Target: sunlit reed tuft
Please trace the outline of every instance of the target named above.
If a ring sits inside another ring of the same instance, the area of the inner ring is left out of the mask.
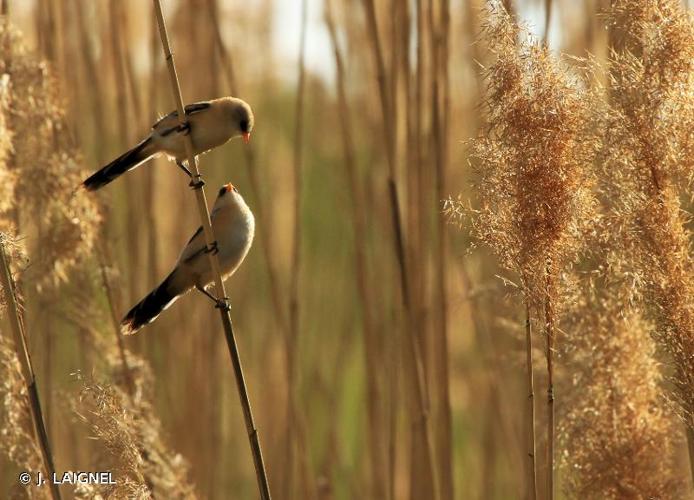
[[[83,485],[76,493],[78,498],[93,498],[99,495],[109,498],[197,498],[187,479],[187,464],[181,456],[172,452],[162,441],[160,425],[157,419],[152,417],[154,410],[146,398],[132,399],[118,387],[105,382],[85,381],[79,396],[72,404],[75,412],[89,427],[94,436],[103,446],[104,451],[100,465],[105,470],[112,471],[117,480],[115,485]],[[150,373],[147,383],[151,387],[152,381]]]
[[[553,495],[554,443],[554,345],[562,296],[559,274],[579,256],[587,223],[595,206],[591,192],[592,180],[588,167],[597,150],[598,136],[592,132],[591,97],[582,81],[572,75],[568,68],[515,22],[497,2],[489,9],[482,39],[491,51],[491,64],[484,70],[488,87],[484,105],[488,126],[472,144],[473,167],[477,176],[476,187],[480,205],[473,218],[473,234],[493,250],[504,267],[518,275],[529,315],[535,314],[535,323],[544,325],[548,376],[547,423],[547,487],[549,498]],[[532,362],[532,353],[528,352],[528,364]],[[529,450],[535,468],[531,442]],[[531,350],[529,334],[527,350]],[[528,366],[529,377],[533,368]]]
[[[674,362],[674,370],[671,379],[677,389],[674,395],[687,426],[692,474],[694,478],[694,300],[694,261],[691,248],[690,217],[682,210],[680,195],[688,195],[694,182],[694,90],[694,22],[678,1],[672,0],[615,1],[608,18],[612,28],[612,47],[615,51],[610,59],[608,90],[611,107],[607,110],[606,137],[602,174],[606,198],[613,200],[613,212],[624,221],[624,244],[629,250],[629,257],[641,291],[652,306],[651,312],[656,323],[656,337]]]
[[[0,28],[0,47],[11,47],[0,61],[0,111],[3,115],[0,125],[10,133],[2,135],[2,142],[10,141],[10,149],[0,147],[0,179],[9,179],[8,185],[1,181],[3,191],[11,188],[11,193],[0,202],[0,229],[16,226],[19,232],[40,232],[40,243],[36,237],[29,240],[28,251],[33,257],[31,286],[55,285],[66,280],[71,269],[88,258],[94,246],[99,219],[95,201],[76,189],[84,172],[81,155],[76,149],[66,121],[63,100],[60,95],[60,86],[47,63],[31,56],[25,47],[21,34],[4,22]]]
[[[593,499],[654,498],[679,498],[682,482],[675,475],[674,452],[677,439],[672,419],[664,407],[661,392],[662,375],[655,359],[655,346],[651,338],[652,328],[633,307],[626,305],[613,295],[600,292],[599,296],[585,297],[571,328],[578,334],[572,337],[570,404],[561,428],[566,446],[562,461],[567,472],[566,489],[572,498]]]

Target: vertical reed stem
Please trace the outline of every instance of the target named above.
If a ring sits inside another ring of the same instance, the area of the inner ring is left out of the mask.
[[[526,359],[527,383],[528,397],[526,413],[527,437],[527,448],[528,460],[526,461],[527,469],[527,498],[531,500],[537,500],[536,459],[535,417],[534,400],[534,386],[532,344],[532,330],[530,310],[528,299],[526,299],[525,307]]]
[[[218,298],[218,306],[234,371],[255,468],[260,496],[262,500],[269,500],[271,496],[260,445],[258,432],[255,426],[237,344],[234,335],[229,303],[220,271],[220,267],[217,254],[211,251],[208,255],[213,273],[216,293]],[[212,228],[201,176],[198,167],[197,160],[194,154],[190,135],[185,135],[184,140],[188,160],[187,165],[193,176],[194,183],[199,185],[195,192],[198,209],[207,248],[211,250],[215,239]],[[155,8],[164,55],[167,62],[173,92],[177,107],[179,123],[184,126],[186,119],[183,100],[173,57],[170,47],[160,0],[153,0]]]
[[[305,80],[305,51],[307,12],[307,0],[302,0],[301,7],[301,21],[299,51],[297,92],[296,97],[293,162],[294,192],[294,228],[290,275],[289,306],[289,329],[286,333],[287,407],[287,429],[285,447],[284,496],[288,500],[293,498],[293,482],[295,439],[298,435],[295,428],[298,408],[296,400],[297,390],[296,364],[297,344],[299,332],[299,284],[301,273],[301,248],[302,226],[301,215],[303,123],[303,115]]]
[[[27,343],[26,333],[20,315],[15,292],[15,288],[10,269],[5,247],[5,236],[0,232],[0,281],[2,285],[6,307],[6,311],[14,337],[15,348],[29,396],[29,407],[35,433],[42,456],[43,464],[53,500],[60,500],[61,496],[58,486],[52,479],[55,473],[55,469],[49,441],[43,417],[38,389]]]
[[[551,262],[548,262],[546,270],[545,324],[546,332],[546,353],[548,378],[547,389],[547,499],[552,500],[554,497],[554,454],[555,426],[554,403],[553,376],[554,327],[554,313],[552,305],[552,267]]]
[[[136,389],[132,373],[128,364],[126,352],[120,327],[120,320],[117,312],[116,303],[116,299],[109,281],[106,269],[105,259],[108,258],[105,244],[101,250],[100,260],[99,264],[101,277],[107,300],[112,324],[116,338],[116,342],[127,387],[130,395],[134,398]]]
[[[453,499],[453,481],[451,449],[452,433],[452,421],[449,388],[448,338],[448,313],[446,273],[447,265],[447,225],[444,215],[439,208],[446,195],[447,169],[448,154],[447,150],[448,108],[448,45],[449,11],[448,0],[440,0],[438,27],[436,22],[434,4],[430,9],[430,23],[433,83],[431,91],[432,121],[432,130],[436,178],[435,186],[436,226],[437,232],[435,285],[437,290],[437,302],[438,330],[434,338],[435,343],[434,348],[436,363],[437,410],[438,418],[437,432],[439,451],[439,465],[441,476],[442,498]]]
[[[373,300],[369,281],[365,237],[367,233],[367,219],[363,190],[360,184],[352,133],[352,127],[345,83],[346,78],[342,53],[339,47],[337,33],[332,13],[332,0],[327,0],[325,10],[325,21],[329,32],[335,60],[338,107],[341,127],[341,137],[343,146],[345,174],[348,182],[349,205],[352,221],[357,290],[362,310],[362,315],[366,372],[367,376],[367,399],[369,454],[373,488],[371,494],[373,498],[394,498],[392,494],[388,494],[384,481],[389,478],[385,466],[385,455],[383,445],[383,423],[380,403],[383,399],[382,378],[378,373],[379,359],[379,352],[374,321]]]
[[[694,484],[694,416],[689,415],[686,425],[686,433],[688,449],[688,453],[690,469],[692,484]]]
[[[261,202],[261,194],[253,148],[250,144],[245,150],[246,167],[251,185],[251,189],[253,196],[258,203],[254,209],[261,240],[265,262],[267,269],[272,301],[275,312],[277,323],[284,333],[289,329],[285,315],[283,296],[271,252],[271,242],[273,238],[263,204]],[[208,0],[208,11],[210,18],[210,23],[224,73],[230,89],[233,95],[238,95],[238,88],[232,60],[223,42],[217,12],[216,0]]]
[[[543,44],[546,46],[548,42],[548,39],[551,21],[552,5],[552,0],[545,0],[545,19],[543,35]]]
[[[370,41],[375,58],[384,133],[386,140],[386,152],[388,168],[388,188],[395,243],[395,249],[398,263],[401,297],[406,315],[406,330],[409,338],[407,344],[411,364],[408,372],[413,378],[411,382],[413,386],[415,401],[418,406],[418,414],[414,420],[415,426],[419,427],[424,441],[424,459],[431,482],[431,497],[435,500],[440,499],[440,492],[435,451],[430,428],[430,419],[426,388],[426,382],[420,347],[416,332],[416,320],[412,309],[403,232],[398,198],[395,141],[395,127],[391,121],[394,96],[388,94],[388,84],[382,47],[378,31],[374,0],[363,0],[362,4],[366,15]]]
[[[156,183],[155,176],[156,168],[147,168],[145,178],[145,198],[144,200],[148,242],[147,246],[148,256],[148,264],[150,285],[154,286],[159,275],[158,270],[158,253],[157,220],[155,214],[155,189]],[[157,36],[153,22],[150,43],[150,77],[148,93],[149,108],[150,116],[156,116],[157,110],[158,91],[159,87],[157,66],[156,62],[157,46]],[[155,14],[153,10],[151,14],[154,22]]]
[[[129,138],[128,99],[125,59],[121,43],[124,36],[122,23],[124,19],[122,2],[118,0],[109,0],[110,28],[110,40],[116,86],[117,109],[119,142],[121,146],[127,145]],[[136,236],[128,239],[128,246],[127,251],[129,268],[128,285],[130,301],[135,301],[138,295],[137,284],[140,273],[140,264],[139,240]],[[137,233],[140,226],[138,218],[135,192],[138,186],[130,175],[125,177],[125,190],[127,201],[126,215],[127,225],[130,231]]]

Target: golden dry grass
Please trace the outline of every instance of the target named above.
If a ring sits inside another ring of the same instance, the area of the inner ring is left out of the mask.
[[[229,0],[184,0],[163,3],[183,94],[187,102],[235,92],[252,103],[258,120],[250,150],[233,141],[201,159],[208,188],[232,180],[257,215],[258,237],[246,262],[227,284],[272,491],[279,499],[534,498],[688,498],[693,492],[685,431],[694,449],[694,274],[690,191],[694,180],[694,23],[676,0],[615,0],[605,13],[601,2],[467,1],[309,2],[305,60],[298,61],[301,27],[297,5]],[[0,229],[6,239],[57,470],[113,470],[117,485],[61,487],[62,495],[83,498],[256,498],[257,486],[243,421],[216,315],[200,297],[186,296],[134,339],[118,338],[119,316],[159,281],[199,222],[181,172],[159,160],[138,169],[97,197],[74,190],[85,175],[145,133],[147,124],[174,106],[150,4],[135,1],[37,0],[27,8],[9,0],[10,24],[3,17],[0,35]],[[26,388],[0,302],[0,496],[48,498],[49,490],[21,488],[15,480],[20,469],[39,470],[42,458],[32,431]],[[331,49],[322,62],[315,52],[323,44]],[[296,39],[281,29],[297,21]]]

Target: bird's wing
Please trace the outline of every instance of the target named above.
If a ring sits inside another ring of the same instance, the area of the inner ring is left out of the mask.
[[[203,229],[201,225],[190,239],[180,255],[179,260],[181,262],[188,262],[196,257],[206,249],[206,245],[204,239]]]
[[[177,111],[173,111],[159,119],[152,127],[153,130],[157,130],[161,135],[165,136],[177,129],[179,125],[178,120],[178,115]],[[211,103],[208,101],[203,101],[201,102],[193,103],[185,106],[185,114],[188,116],[198,113],[210,107]]]

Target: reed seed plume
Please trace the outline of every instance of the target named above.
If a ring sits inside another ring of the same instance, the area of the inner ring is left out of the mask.
[[[671,418],[663,407],[660,366],[655,359],[655,345],[651,337],[652,327],[635,308],[626,306],[613,295],[602,293],[597,296],[585,297],[575,316],[577,320],[571,327],[579,334],[572,338],[570,407],[561,427],[560,435],[565,436],[566,453],[562,455],[567,473],[566,489],[572,499],[680,498],[682,483],[676,476],[673,460],[677,435]]]
[[[8,338],[0,335],[0,390],[0,397],[2,401],[0,409],[0,452],[10,461],[26,470],[41,470],[42,464],[41,453],[37,446],[33,435],[31,418],[28,403],[28,395],[17,356]]]
[[[24,325],[25,321],[20,310],[20,295],[8,260],[12,253],[6,251],[6,241],[13,242],[13,238],[0,232],[0,279],[5,306],[4,315],[9,326],[5,333],[12,333],[13,339],[14,357],[5,353],[4,357],[9,384],[6,388],[8,403],[6,407],[8,418],[27,414],[30,419],[34,439],[41,458],[40,469],[49,477],[55,472],[54,459],[48,436],[34,370],[31,360],[27,343],[28,338]],[[20,443],[28,434],[18,430],[24,428],[20,422],[13,422],[20,426],[9,441],[10,445],[30,446],[29,443]],[[51,482],[47,488],[52,499],[59,500],[61,495],[58,486]],[[17,367],[20,371],[22,385],[15,378]],[[24,401],[23,406],[18,398]]]
[[[694,91],[694,22],[679,2],[668,0],[634,0],[615,2],[608,18],[611,25],[620,25],[622,38],[614,37],[608,92],[611,106],[607,110],[606,140],[601,175],[604,198],[612,200],[614,217],[623,219],[625,244],[642,292],[652,307],[650,311],[657,327],[654,335],[675,363],[671,379],[677,390],[674,395],[687,426],[693,478],[694,474],[694,301],[694,265],[691,246],[690,217],[682,210],[680,196],[688,194],[694,180]]]
[[[106,315],[113,311],[112,296],[106,293],[109,309],[108,313],[97,306],[98,289],[109,285],[103,285],[104,274],[112,274],[106,283],[117,282],[116,270],[89,268],[93,272],[73,273],[73,282],[79,278],[79,289],[65,305],[61,317],[84,334],[80,339],[94,355],[95,372],[99,378],[84,379],[80,392],[69,400],[72,411],[85,423],[101,447],[97,446],[98,455],[95,459],[101,468],[119,474],[118,485],[79,485],[75,492],[76,498],[195,498],[193,487],[187,478],[188,468],[186,461],[166,444],[164,432],[153,403],[156,392],[156,380],[150,365],[146,360],[115,342],[110,331],[117,331],[118,322],[111,322]]]
[[[9,122],[10,86],[10,79],[8,74],[2,74],[0,77],[0,213],[6,213],[12,208],[13,200],[12,195],[14,191],[16,183],[16,173],[11,171],[8,164],[11,160],[12,156],[12,149],[13,133]]]
[[[111,384],[92,381],[85,381],[79,396],[72,402],[73,410],[89,427],[94,435],[104,446],[105,452],[100,465],[114,472],[114,477],[119,477],[115,485],[84,485],[76,492],[77,498],[170,498],[193,499],[197,497],[187,479],[188,467],[181,455],[172,452],[162,441],[160,424],[154,415],[154,410],[146,398],[132,399],[120,388]],[[116,361],[116,367],[120,367],[120,363]],[[149,386],[152,381],[150,373]]]
[[[542,317],[545,334],[548,382],[547,395],[547,496],[552,499],[554,490],[554,357],[557,323],[564,295],[559,274],[579,256],[595,204],[591,191],[593,180],[589,166],[597,151],[600,137],[593,132],[592,96],[581,81],[541,43],[515,22],[499,3],[495,2],[489,7],[481,39],[490,47],[491,61],[484,74],[488,86],[484,106],[487,117],[487,128],[472,144],[471,155],[477,179],[476,187],[481,206],[473,215],[473,235],[493,250],[503,267],[519,275],[526,306],[526,345],[529,401],[528,414],[528,452],[531,462],[528,473],[528,496],[535,497],[536,467],[533,405],[532,316]]]
[[[473,235],[494,250],[504,268],[518,273],[522,279],[525,293],[530,294],[536,304],[543,304],[545,288],[542,284],[547,260],[551,257],[553,269],[560,270],[563,264],[575,258],[590,215],[595,207],[591,193],[592,179],[588,167],[597,150],[598,137],[590,131],[592,122],[591,99],[582,82],[571,76],[567,68],[513,21],[498,5],[490,9],[482,38],[489,45],[493,60],[485,72],[488,88],[485,103],[488,126],[482,135],[472,143],[473,168],[478,176],[477,187],[481,206],[473,218]]]
[[[99,219],[96,202],[85,194],[74,191],[84,173],[81,156],[76,149],[68,129],[60,86],[47,63],[31,55],[24,45],[22,35],[7,22],[0,25],[0,46],[8,48],[0,62],[0,128],[4,133],[0,134],[0,189],[3,195],[0,202],[0,228],[5,230],[18,226],[26,234],[30,229],[40,234],[29,234],[28,251],[34,258],[31,270],[33,278],[26,281],[39,288],[45,285],[55,285],[66,280],[69,271],[89,256],[94,247]]]
[[[587,270],[580,281],[580,289],[567,312],[564,328],[577,333],[570,337],[565,351],[571,378],[567,378],[567,403],[560,433],[566,452],[561,457],[568,473],[564,488],[570,497],[591,499],[646,498],[680,498],[684,491],[674,459],[679,439],[674,419],[663,397],[663,376],[653,337],[655,325],[644,318],[631,267],[629,248],[624,246],[623,221],[611,211],[613,206],[604,199],[603,210],[594,220],[597,231],[590,243],[590,257],[583,265]]]
[[[270,498],[320,500],[347,498],[452,500],[459,498],[694,499],[694,347],[694,14],[694,0],[331,0],[294,2],[219,0],[0,0],[0,239],[11,271],[0,273],[0,289],[0,499],[49,495],[48,490],[26,489],[17,481],[19,470],[110,471],[117,485],[56,485],[52,494],[80,498]],[[78,188],[91,166],[103,164],[145,133],[152,117],[177,109],[174,129],[186,130],[185,104],[232,95],[252,104],[257,121],[250,144],[233,141],[194,158],[197,132],[180,136],[192,181],[172,163],[156,161],[97,195]],[[211,298],[193,290],[144,337],[123,337],[119,324],[131,305],[155,287],[194,229],[201,226],[199,264],[212,270]],[[224,282],[218,264],[227,262],[222,235],[233,239],[242,224],[233,217],[211,227],[209,188],[233,181],[253,212],[257,238],[241,269]],[[329,36],[327,57],[310,42]],[[459,230],[447,225],[440,203],[449,196],[444,208]]]
[[[3,231],[0,235],[0,241],[4,248],[12,276],[16,279],[21,278],[22,274],[29,265],[29,259],[25,248],[24,241],[13,236],[13,233]],[[0,314],[4,313],[3,309],[6,305],[4,293],[0,293]],[[17,300],[21,305],[23,298],[16,289],[15,294]],[[0,292],[3,292],[2,283],[0,283]]]

